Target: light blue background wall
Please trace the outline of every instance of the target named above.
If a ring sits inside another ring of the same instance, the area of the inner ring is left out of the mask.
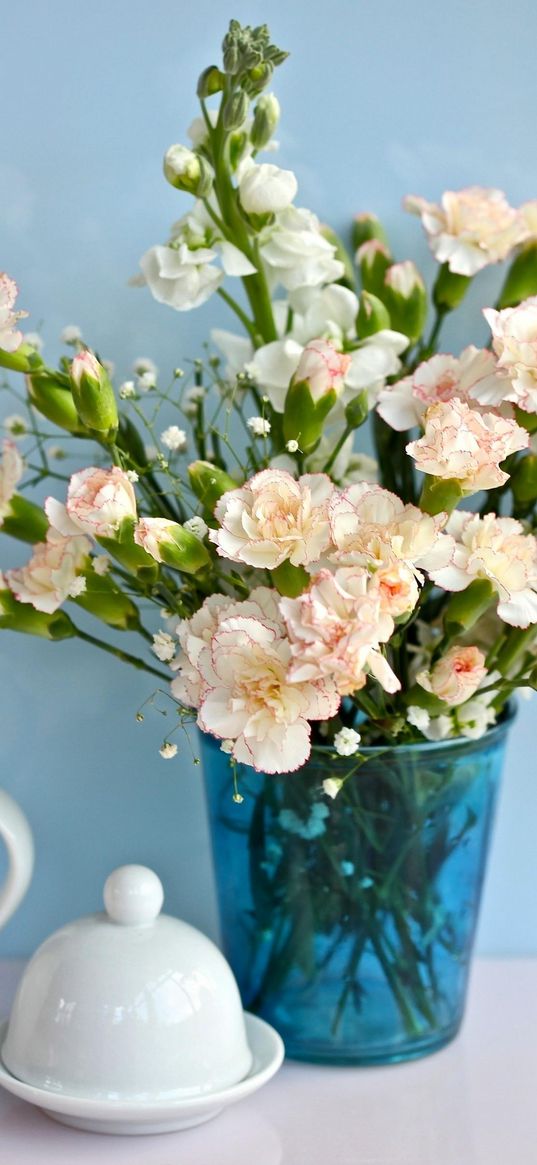
[[[534,150],[536,9],[533,0],[455,0],[439,5],[428,0],[268,1],[261,3],[161,0],[28,0],[3,11],[2,100],[0,167],[0,266],[16,277],[34,329],[42,322],[49,358],[56,357],[58,333],[66,323],[77,323],[102,354],[114,358],[122,378],[136,355],[151,354],[165,371],[195,355],[210,325],[227,319],[218,303],[191,315],[178,315],[125,285],[144,249],[166,237],[167,226],[184,209],[180,197],[160,179],[161,154],[172,141],[182,140],[195,110],[194,89],[199,70],[214,59],[229,15],[254,23],[269,20],[277,43],[292,51],[292,58],[278,74],[276,90],[283,104],[281,164],[294,167],[300,181],[300,201],[343,230],[355,211],[372,207],[385,219],[400,257],[413,252],[430,275],[432,267],[417,223],[400,212],[401,197],[410,190],[431,197],[473,182],[503,187],[514,204],[537,195],[537,158]],[[15,793],[30,817],[37,839],[37,869],[27,900],[0,937],[0,953],[27,953],[57,924],[98,904],[102,882],[112,866],[130,860],[152,863],[166,882],[168,907],[214,933],[215,915],[199,773],[185,759],[164,763],[156,753],[163,726],[158,715],[137,726],[133,714],[153,685],[100,653],[71,644],[50,645],[4,632],[0,640],[0,783]],[[537,952],[536,885],[537,766],[534,705],[523,706],[510,752],[480,932],[481,950],[502,953]],[[453,345],[484,336],[478,306],[493,299],[499,273],[485,272],[469,295],[466,315],[448,336]],[[21,548],[2,540],[2,563],[21,561]]]

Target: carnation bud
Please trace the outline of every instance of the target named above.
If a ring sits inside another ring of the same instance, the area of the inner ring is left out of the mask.
[[[23,341],[13,353],[0,348],[0,366],[7,369],[24,373],[28,372],[34,367],[38,367],[42,366],[42,362],[38,354],[33,346]]]
[[[457,307],[464,297],[471,281],[471,277],[451,272],[446,262],[440,268],[433,289],[433,301],[436,307],[441,310],[451,310]]]
[[[376,239],[381,241],[389,251],[388,239],[385,230],[377,216],[372,213],[365,212],[355,216],[352,225],[352,242],[355,250],[361,247],[363,243]]]
[[[49,525],[47,517],[42,508],[37,505],[21,494],[14,494],[4,509],[4,515],[0,524],[2,532],[21,541],[33,544],[44,541]]]
[[[71,433],[81,436],[86,434],[85,428],[82,424],[73,399],[69,378],[61,373],[55,373],[46,369],[29,373],[26,379],[29,400],[35,409],[54,424]]]
[[[134,531],[134,541],[148,553],[157,562],[190,574],[196,574],[210,564],[211,558],[208,550],[196,535],[178,523],[171,520],[156,518],[140,519]]]
[[[96,540],[108,554],[142,581],[153,584],[158,579],[159,569],[153,558],[141,547],[134,542],[134,536],[135,519],[127,516],[119,525],[114,537],[98,536]]]
[[[248,114],[249,104],[249,100],[247,94],[242,90],[236,90],[230,94],[224,103],[222,113],[224,128],[229,132],[240,129],[244,123]]]
[[[378,297],[367,291],[362,291],[359,300],[359,307],[356,324],[358,339],[364,339],[380,331],[391,327],[390,315],[385,305]]]
[[[419,503],[419,507],[426,513],[433,516],[444,511],[450,513],[464,497],[464,492],[458,480],[454,478],[444,478],[434,477],[426,474]]]
[[[200,198],[205,198],[210,193],[213,183],[213,172],[211,167],[204,157],[181,145],[177,144],[171,146],[166,152],[163,163],[164,174],[168,182],[175,188]]]
[[[537,295],[537,241],[532,241],[520,250],[519,254],[515,258],[507,273],[497,306],[500,310],[509,307],[514,306],[526,299]]]
[[[377,239],[372,239],[362,244],[358,249],[356,257],[360,272],[363,289],[373,293],[382,299],[385,275],[392,262],[392,258],[389,251],[383,242]]]
[[[76,633],[74,626],[68,615],[63,610],[58,610],[52,614],[47,614],[36,610],[31,604],[18,602],[9,589],[0,589],[0,628],[33,635],[50,640],[55,641],[73,637]]]
[[[350,363],[350,357],[339,352],[330,341],[318,339],[312,341],[305,347],[287,393],[284,408],[283,430],[285,442],[296,440],[304,452],[310,451],[317,443],[322,433],[324,420],[335,404],[344,387],[344,378]]]
[[[345,409],[345,416],[347,424],[351,429],[356,429],[362,425],[369,415],[369,404],[368,395],[366,390],[362,390],[348,403]]]
[[[391,266],[386,273],[384,286],[383,299],[389,312],[392,328],[405,335],[413,342],[417,341],[422,334],[427,314],[427,292],[421,275],[413,262],[409,260]]]
[[[274,94],[266,94],[259,97],[255,108],[253,122],[250,134],[251,145],[257,150],[262,149],[270,142],[278,124],[280,116],[280,105]]]
[[[228,491],[237,489],[238,483],[223,470],[207,461],[198,460],[192,463],[188,468],[189,477],[192,490],[208,511],[212,514],[219,498]]]
[[[225,78],[222,72],[214,65],[206,68],[200,75],[197,86],[197,95],[200,100],[204,100],[220,91],[224,88]]]
[[[113,388],[106,371],[93,354],[87,350],[83,350],[74,357],[71,366],[71,383],[73,398],[78,414],[84,425],[108,441],[113,441],[118,429],[118,412]]]

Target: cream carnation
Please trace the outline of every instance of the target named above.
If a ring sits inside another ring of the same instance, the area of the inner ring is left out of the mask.
[[[473,695],[487,675],[484,653],[475,646],[462,646],[458,645],[451,648],[435,663],[431,670],[421,670],[416,677],[417,683],[425,689],[450,706],[455,706],[461,704]]]
[[[527,228],[522,215],[510,206],[502,191],[474,186],[456,192],[448,191],[443,194],[440,206],[417,196],[408,196],[404,201],[405,209],[420,216],[433,254],[440,263],[447,263],[451,272],[471,277],[487,265],[501,261],[507,257],[513,248],[527,236]]]
[[[329,556],[342,565],[354,563],[363,566],[371,575],[370,589],[377,592],[383,609],[395,617],[412,610],[418,598],[417,583],[423,581],[422,571],[445,566],[452,560],[453,540],[442,532],[447,515],[429,516],[413,505],[406,505],[394,494],[378,486],[362,482],[348,487],[342,494],[334,493],[329,506],[330,529],[333,546]]]
[[[491,412],[483,413],[471,408],[457,397],[447,403],[440,402],[429,407],[424,417],[424,435],[406,446],[406,452],[415,460],[417,469],[434,477],[457,479],[463,490],[469,493],[502,485],[510,476],[499,466],[510,454],[528,446],[529,440],[528,433],[511,420]]]
[[[505,399],[514,402],[522,409],[531,413],[537,412],[537,297],[533,296],[516,307],[497,311],[493,309],[485,309],[483,313],[492,330],[494,350],[498,358],[498,364],[507,378]]]
[[[457,357],[450,355],[438,354],[419,365],[412,376],[405,377],[391,386],[385,386],[379,394],[377,411],[392,428],[398,431],[404,431],[422,423],[423,416],[430,405],[440,402],[449,402],[456,396],[470,405],[496,407],[508,398],[511,387],[504,374],[499,370],[494,357],[489,351],[469,346]]]
[[[0,272],[0,348],[12,354],[19,348],[23,340],[23,335],[16,327],[18,320],[29,315],[24,311],[13,311],[18,292],[17,284],[6,273]]]
[[[394,629],[393,619],[382,611],[378,595],[368,593],[368,573],[359,567],[338,569],[334,574],[327,570],[320,571],[307,591],[296,599],[282,598],[279,606],[287,623],[293,660],[289,675],[295,682],[314,681],[333,678],[340,696],[349,695],[365,685],[368,673],[372,674],[386,691],[394,692],[400,689],[399,681],[380,651],[380,645],[389,639]]]
[[[70,479],[65,507],[55,499],[47,498],[45,505],[45,510],[52,526],[66,536],[82,531],[95,537],[114,537],[123,520],[136,518],[136,500],[133,486],[126,473],[116,466],[109,469],[90,467],[75,473]]]
[[[288,675],[292,650],[276,605],[277,595],[266,588],[257,588],[245,603],[231,603],[222,596],[212,596],[179,633],[187,649],[186,687],[199,701],[198,725],[205,731],[227,742],[233,741],[233,759],[267,773],[294,771],[304,764],[310,753],[310,720],[330,718],[337,711],[339,700],[332,679],[317,682],[291,682]],[[197,693],[192,692],[189,669],[197,673]],[[174,681],[173,690],[177,696],[178,681]],[[223,600],[215,605],[215,598]]]
[[[12,441],[4,440],[2,444],[2,457],[0,463],[0,528],[9,510],[9,504],[24,471],[24,462],[16,446]]]
[[[220,556],[260,568],[274,569],[287,559],[295,566],[306,565],[318,559],[329,543],[328,503],[333,491],[331,480],[324,474],[304,475],[296,481],[287,471],[275,469],[266,469],[257,474],[242,487],[225,493],[219,500],[215,509],[215,516],[219,523],[219,529],[209,531],[209,539],[216,544]]]
[[[74,597],[81,592],[80,581],[77,577],[78,572],[90,563],[88,557],[91,544],[85,536],[64,537],[55,530],[49,529],[47,536],[47,541],[34,545],[33,554],[26,566],[8,571],[5,575],[8,585],[18,602],[31,604],[36,610],[50,614],[54,613],[69,596]]]
[[[463,591],[476,578],[487,578],[498,592],[497,615],[510,625],[525,628],[537,621],[537,540],[533,535],[525,533],[521,523],[509,517],[497,517],[493,514],[481,516],[456,510],[450,517],[447,528],[456,541],[452,562],[448,566],[431,572],[434,582],[448,591]]]

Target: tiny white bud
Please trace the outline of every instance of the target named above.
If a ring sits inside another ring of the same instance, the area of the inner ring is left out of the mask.
[[[340,778],[326,778],[322,783],[324,793],[332,799],[335,799],[341,789],[343,782]]]
[[[130,482],[134,484],[139,481],[139,476],[137,472],[133,470],[126,470],[126,476]]]
[[[255,437],[262,437],[268,435],[271,430],[270,422],[259,416],[255,416],[247,419],[247,425]]]
[[[186,432],[175,425],[171,425],[161,433],[161,443],[172,452],[185,452],[188,442]]]
[[[76,325],[68,325],[61,331],[60,340],[65,344],[71,346],[75,346],[82,341],[82,333],[80,328]]]
[[[289,453],[293,454],[299,451],[298,441],[291,439],[286,443],[286,448]]]
[[[127,399],[135,397],[136,391],[134,381],[128,380],[122,383],[119,388],[119,395],[121,399]]]
[[[24,436],[29,432],[28,425],[25,418],[23,416],[16,414],[5,417],[3,424],[5,429],[14,438],[19,438]]]
[[[165,741],[159,750],[160,755],[164,759],[171,759],[176,756],[178,749],[177,744],[171,742]]]

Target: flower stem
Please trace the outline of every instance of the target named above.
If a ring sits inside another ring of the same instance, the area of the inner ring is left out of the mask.
[[[240,306],[235,300],[224,288],[220,287],[217,292],[220,296],[237,316],[255,344],[256,332],[254,325]]]
[[[155,676],[164,682],[169,683],[169,676],[148,664],[143,660],[111,644],[102,641],[81,629],[76,626],[75,631],[77,637],[83,641],[113,655],[122,662],[127,663],[139,670],[143,670]]]

